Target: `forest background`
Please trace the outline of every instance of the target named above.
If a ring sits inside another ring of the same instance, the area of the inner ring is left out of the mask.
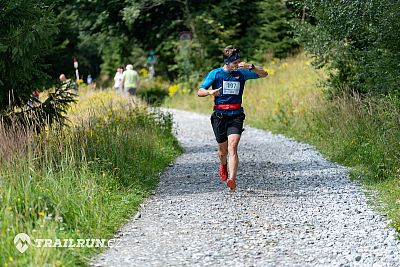
[[[81,0],[65,1],[1,0],[0,5],[0,58],[0,106],[19,105],[27,101],[32,91],[48,87],[56,82],[60,72],[74,78],[73,58],[77,58],[82,78],[90,74],[100,82],[111,80],[118,65],[131,63],[137,68],[144,68],[148,52],[152,51],[157,54],[157,74],[170,81],[179,80],[194,83],[203,77],[210,68],[219,66],[221,61],[220,49],[229,44],[242,48],[242,58],[258,63],[267,62],[274,57],[284,58],[303,47],[315,56],[315,65],[320,67],[327,64],[334,70],[330,75],[331,93],[355,91],[369,94],[398,96],[399,58],[399,22],[397,18],[400,4],[396,1],[349,1],[341,0],[323,1],[301,0],[290,1],[268,0],[199,1],[181,0]],[[13,103],[10,103],[10,92],[13,92]]]

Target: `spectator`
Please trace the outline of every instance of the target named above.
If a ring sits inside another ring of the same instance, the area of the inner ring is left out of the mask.
[[[70,83],[71,87],[76,90],[78,90],[78,87],[75,81],[70,79],[67,79],[65,75],[66,74],[60,74],[59,79],[63,84],[64,85],[66,85]]]
[[[91,78],[91,74],[90,73],[87,77],[87,84],[90,86],[93,81],[92,76]]]
[[[122,65],[120,65],[117,69],[116,73],[114,77],[114,87],[119,93],[123,93],[122,88],[122,77],[124,70],[124,66]]]
[[[131,95],[136,95],[136,91],[139,84],[139,77],[138,73],[134,70],[133,71],[133,66],[130,64],[128,64],[125,71],[123,72],[121,86],[122,84],[123,90],[124,92],[128,92]]]

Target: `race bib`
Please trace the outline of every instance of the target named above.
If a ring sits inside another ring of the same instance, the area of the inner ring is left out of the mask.
[[[240,82],[236,81],[223,81],[223,94],[238,95],[239,95],[240,89]]]

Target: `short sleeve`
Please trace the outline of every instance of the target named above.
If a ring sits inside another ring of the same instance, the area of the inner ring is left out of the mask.
[[[211,70],[203,80],[200,86],[200,88],[207,89],[212,85],[215,80],[216,74],[216,70],[212,70],[212,72]]]
[[[252,71],[244,69],[241,69],[241,72],[244,76],[245,80],[256,79],[260,78],[258,74]]]

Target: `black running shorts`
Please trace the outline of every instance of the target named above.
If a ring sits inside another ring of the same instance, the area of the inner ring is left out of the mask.
[[[127,93],[128,91],[130,95],[136,95],[136,90],[138,89],[134,88],[127,88],[126,91],[127,89]]]
[[[216,139],[217,143],[222,143],[228,140],[228,136],[232,134],[240,134],[244,131],[243,127],[243,123],[245,119],[245,114],[243,113],[235,115],[224,115],[221,113],[214,111],[210,118],[212,126]]]

